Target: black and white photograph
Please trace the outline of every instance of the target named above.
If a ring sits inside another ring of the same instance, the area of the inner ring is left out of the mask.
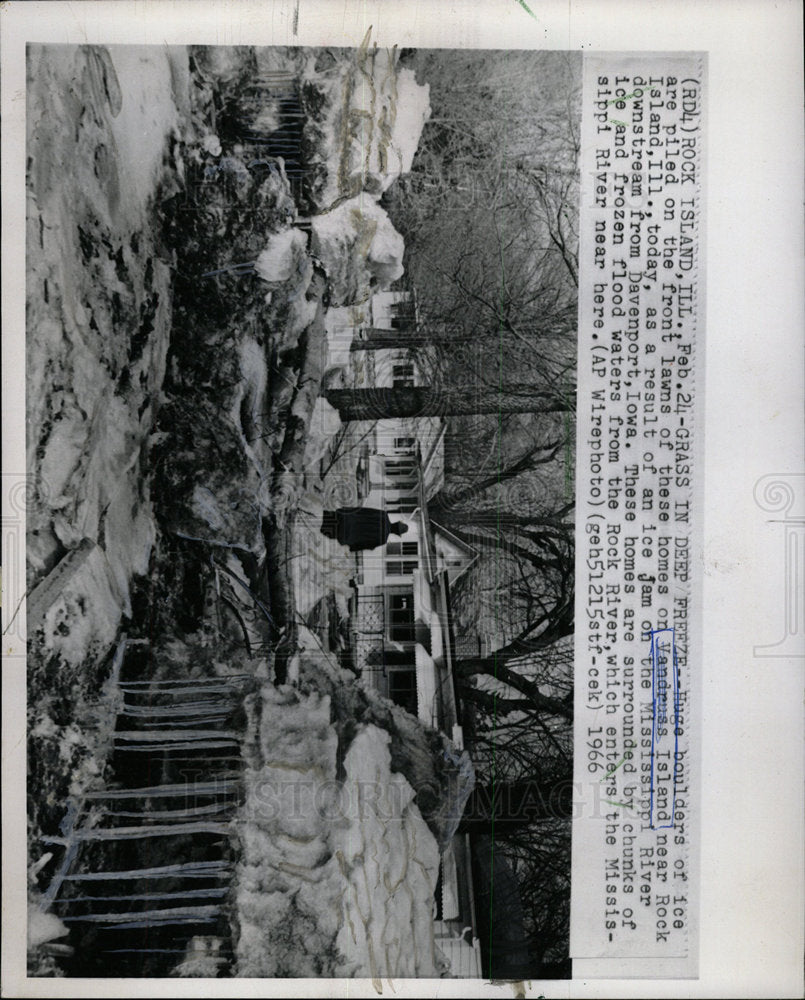
[[[369,32],[356,48],[30,45],[27,51],[27,195],[26,286],[28,686],[29,974],[33,976],[391,977],[568,978],[573,751],[574,489],[581,53],[401,49],[378,46]]]
[[[613,0],[267,0],[9,0],[0,4],[2,264],[2,928],[0,990],[4,996],[559,997],[801,997],[805,967],[802,664],[805,659],[805,484],[801,9],[793,1]]]

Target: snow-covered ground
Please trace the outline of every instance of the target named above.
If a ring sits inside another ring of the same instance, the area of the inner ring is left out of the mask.
[[[29,153],[27,326],[28,474],[36,484],[38,501],[28,516],[28,585],[43,579],[65,552],[87,539],[98,546],[74,576],[62,609],[49,607],[43,648],[60,650],[72,663],[112,641],[121,615],[129,612],[129,580],[146,571],[155,529],[143,462],[162,383],[170,331],[170,276],[168,267],[157,255],[149,211],[166,141],[177,121],[169,60],[160,49],[143,56],[130,49],[104,50],[33,46],[29,63],[28,118]],[[43,624],[35,593],[29,604],[29,634]],[[82,641],[63,642],[67,629],[78,631]]]
[[[161,174],[165,140],[181,124],[177,102],[187,90],[187,60],[183,49],[153,46],[147,49],[122,45],[109,47],[108,51],[121,94],[120,112],[110,121],[110,132],[116,147],[121,189],[127,193],[120,203],[121,214],[133,225],[142,224],[142,214],[152,197]]]

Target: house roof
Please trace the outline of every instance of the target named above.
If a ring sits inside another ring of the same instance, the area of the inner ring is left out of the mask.
[[[437,434],[429,444],[428,450],[422,461],[422,478],[427,496],[432,497],[444,486],[444,446],[446,427],[444,421],[440,421],[441,425]]]
[[[476,560],[480,557],[480,553],[471,545],[461,539],[452,532],[436,522],[430,519],[430,523],[435,533],[439,533],[450,541],[452,545],[460,549],[468,556],[468,560],[458,571],[451,574],[451,585],[471,567]]]
[[[419,514],[422,528],[422,537],[425,542],[424,549],[429,580],[433,580],[438,570],[436,551],[436,533],[440,534],[461,551],[467,555],[469,561],[456,573],[452,574],[452,578],[457,580],[479,557],[478,551],[442,525],[432,519],[428,507],[428,486],[425,475],[425,465],[418,445],[417,450],[418,493],[419,506],[413,515]],[[430,452],[436,451],[436,446],[443,441],[443,430]]]

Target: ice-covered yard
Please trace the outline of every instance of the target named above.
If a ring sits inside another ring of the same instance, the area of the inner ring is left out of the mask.
[[[147,572],[157,530],[151,495],[149,443],[164,377],[171,330],[171,273],[160,249],[152,211],[167,143],[179,120],[181,78],[165,51],[30,45],[28,60],[27,117],[27,470],[32,501],[27,510],[28,648],[32,783],[41,783],[42,795],[32,798],[43,822],[52,822],[60,808],[59,781],[72,781],[64,762],[81,766],[82,742],[77,717],[99,692],[105,658],[123,617],[132,613],[131,581]]]

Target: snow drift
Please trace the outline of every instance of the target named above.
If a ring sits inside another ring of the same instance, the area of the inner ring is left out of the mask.
[[[32,46],[29,58],[27,264],[27,470],[30,502],[27,506],[28,586],[35,587],[82,545],[81,564],[57,606],[29,601],[29,636],[45,627],[45,644],[31,643],[31,651],[55,652],[76,663],[93,653],[112,639],[122,615],[131,614],[130,580],[146,572],[156,530],[147,479],[148,445],[164,375],[170,330],[170,269],[158,256],[149,209],[160,173],[165,144],[178,118],[171,82],[171,57],[160,51]]]

